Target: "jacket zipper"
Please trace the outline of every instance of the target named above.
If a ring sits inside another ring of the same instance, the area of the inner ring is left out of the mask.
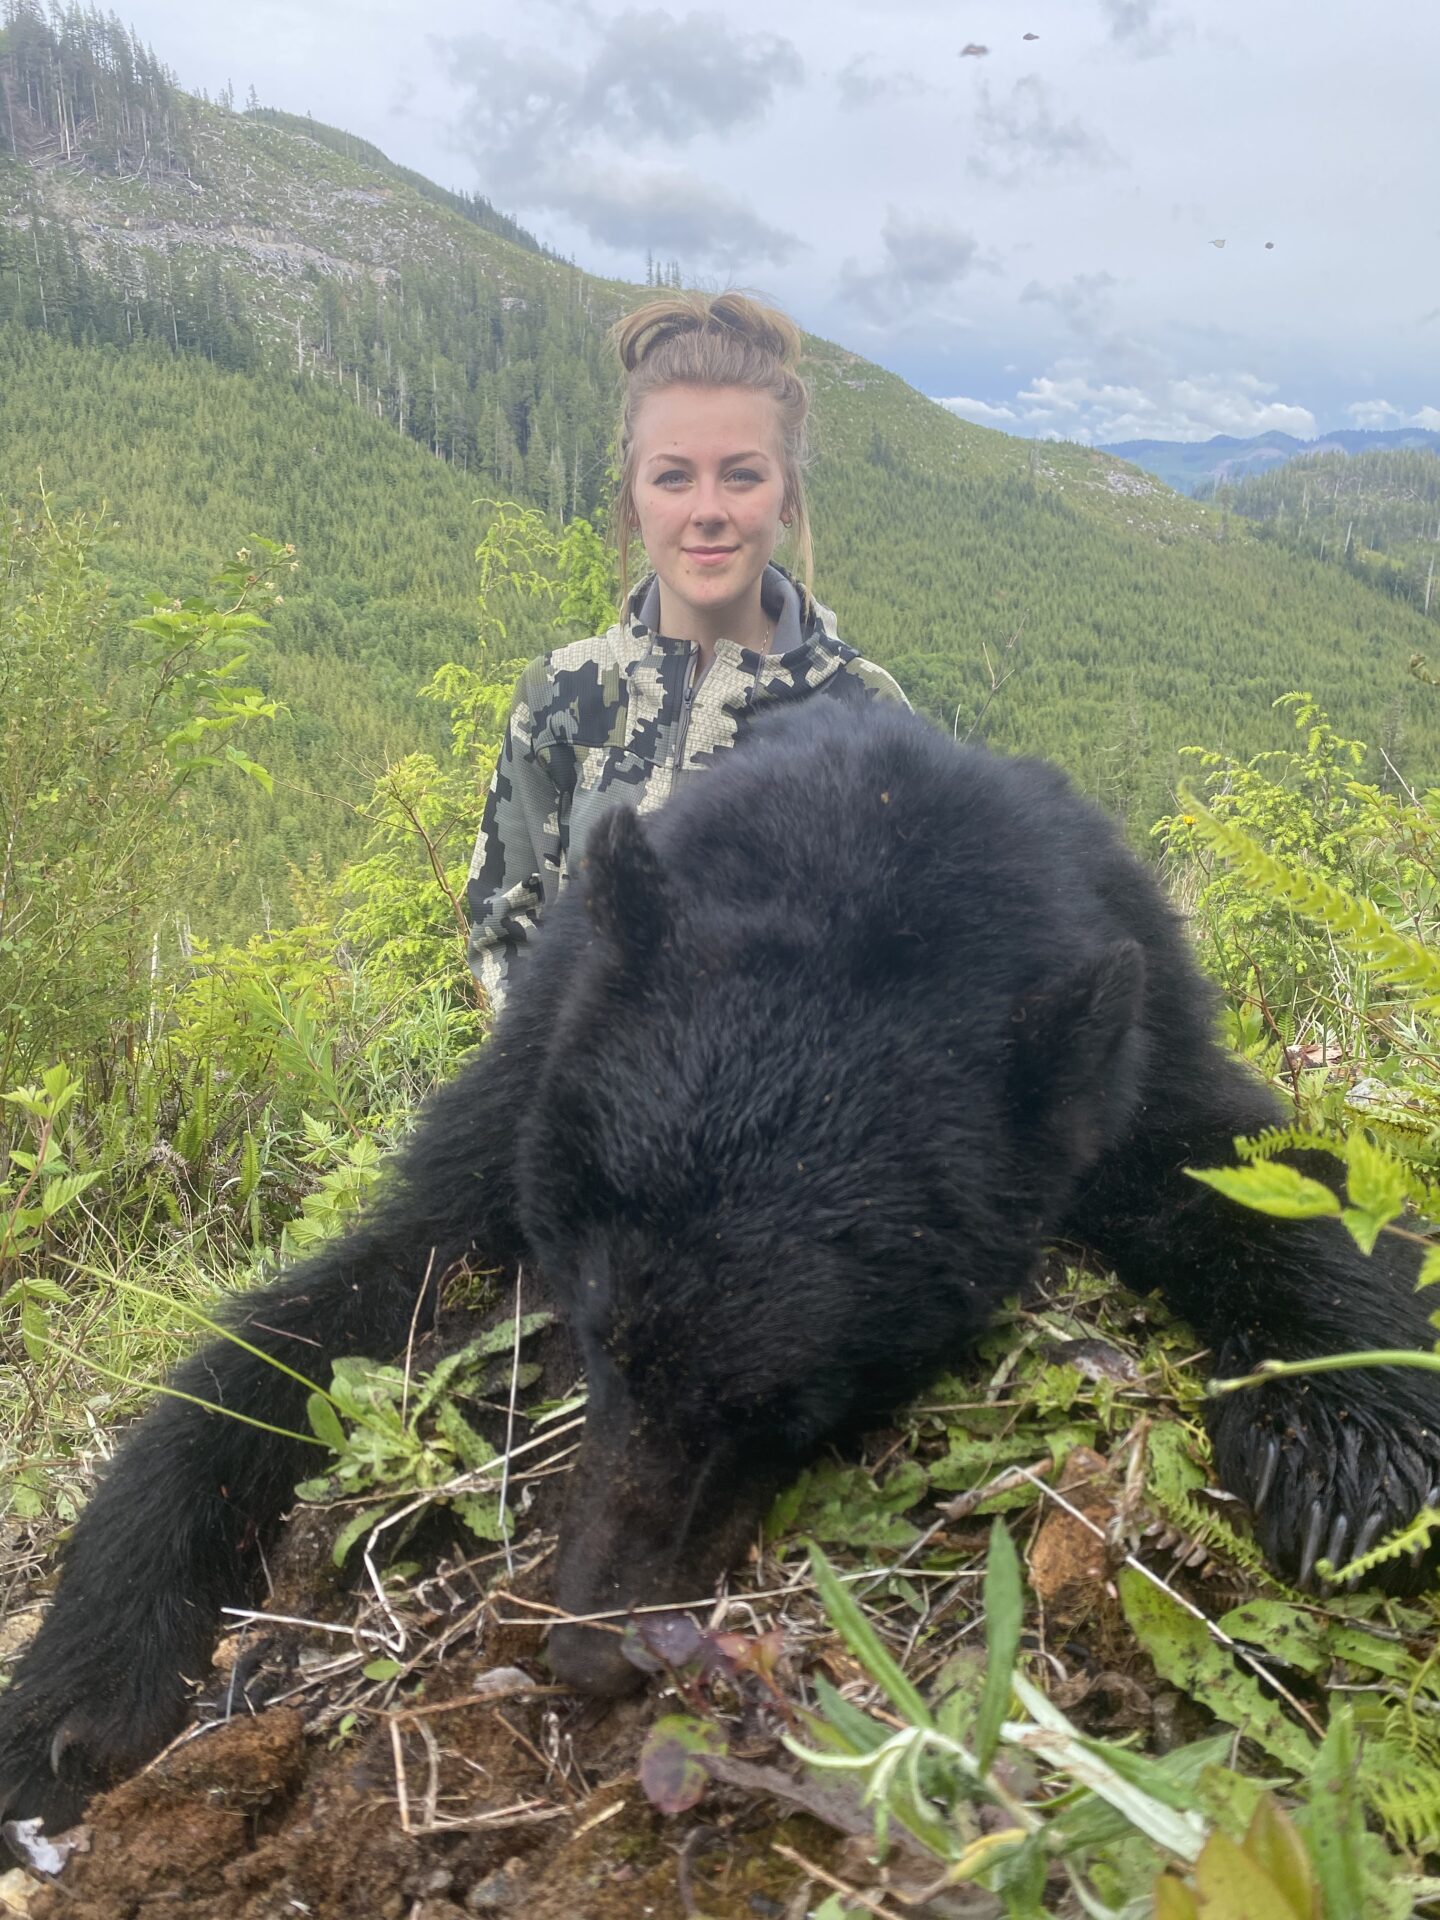
[[[695,674],[699,661],[699,647],[691,643],[687,656],[686,671],[682,691],[682,700],[676,735],[674,759],[671,771],[670,793],[674,792],[678,778],[682,770],[684,751],[695,690]]]

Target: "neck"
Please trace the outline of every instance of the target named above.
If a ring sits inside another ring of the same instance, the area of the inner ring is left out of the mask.
[[[677,601],[660,582],[659,629],[666,637],[689,641],[697,646],[705,665],[713,658],[716,642],[722,638],[757,651],[765,651],[771,634],[771,622],[762,605],[759,579],[741,600],[711,609],[697,609]]]

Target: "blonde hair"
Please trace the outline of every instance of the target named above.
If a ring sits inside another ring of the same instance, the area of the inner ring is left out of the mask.
[[[794,535],[795,570],[808,592],[813,577],[813,544],[803,476],[810,457],[807,424],[811,401],[808,387],[795,369],[803,349],[800,331],[788,316],[739,290],[712,294],[677,290],[647,302],[615,324],[610,334],[625,374],[625,392],[617,439],[620,478],[616,504],[616,532],[620,558],[622,607],[629,590],[629,546],[639,528],[634,489],[636,465],[634,427],[640,405],[649,395],[672,386],[735,387],[768,394],[776,403],[780,432],[785,510]]]

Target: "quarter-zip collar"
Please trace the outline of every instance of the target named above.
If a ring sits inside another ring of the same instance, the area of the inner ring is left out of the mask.
[[[761,584],[762,609],[776,623],[766,656],[779,658],[805,645],[807,618],[815,604],[784,570],[772,564],[765,569]],[[658,639],[669,639],[660,633],[660,582],[656,574],[638,585],[631,597],[632,629],[636,621]],[[730,647],[736,655],[758,654],[758,650],[744,647],[723,639],[716,642],[716,648]]]
[[[697,765],[708,764],[716,748],[733,740],[736,721],[764,706],[815,690],[843,670],[851,654],[835,633],[834,618],[780,567],[770,565],[761,578],[762,605],[776,624],[771,646],[765,653],[724,638],[716,640],[708,669],[701,676],[698,644],[658,633],[660,589],[657,576],[648,576],[630,595],[620,629],[630,661],[624,673],[633,690],[653,684],[656,718],[668,720],[674,730],[658,761],[667,769],[659,784],[666,794]]]

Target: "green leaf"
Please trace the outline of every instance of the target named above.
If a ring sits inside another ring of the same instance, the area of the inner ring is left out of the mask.
[[[1157,1881],[1155,1888],[1153,1920],[1199,1920],[1199,1910],[1194,1892],[1174,1874],[1166,1874]]]
[[[821,1714],[810,1716],[810,1725],[822,1732],[826,1744],[853,1753],[869,1753],[880,1747],[889,1736],[889,1730],[853,1703],[845,1699],[822,1674],[816,1674],[814,1684]]]
[[[907,1548],[918,1536],[918,1527],[901,1516],[905,1508],[915,1505],[927,1492],[927,1472],[917,1461],[903,1459],[880,1487],[863,1468],[824,1460],[806,1472],[772,1510],[772,1522],[786,1520],[785,1527],[772,1526],[772,1531],[798,1530],[823,1543],[880,1550]]]
[[[1017,1672],[1012,1683],[1017,1698],[1035,1725],[1025,1731],[1024,1747],[1062,1769],[1075,1785],[1089,1789],[1123,1814],[1130,1825],[1180,1859],[1194,1859],[1202,1850],[1205,1829],[1200,1817],[1188,1807],[1179,1811],[1134,1782],[1130,1772],[1111,1764],[1110,1750],[1102,1743],[1085,1739],[1039,1688]]]
[[[1311,1674],[1328,1666],[1332,1652],[1325,1631],[1325,1622],[1312,1610],[1275,1600],[1254,1600],[1234,1608],[1222,1615],[1217,1624],[1228,1636],[1257,1647],[1276,1660],[1292,1668]]]
[[[1298,1219],[1340,1215],[1342,1203],[1328,1187],[1279,1162],[1265,1161],[1244,1167],[1206,1170],[1187,1168],[1189,1176],[1213,1188],[1224,1196],[1254,1210],[1276,1217]]]
[[[1228,1648],[1218,1643],[1205,1626],[1168,1594],[1133,1569],[1122,1568],[1116,1579],[1127,1621],[1164,1678],[1226,1722],[1242,1731],[1297,1774],[1308,1775],[1316,1753],[1313,1741],[1288,1719],[1277,1701],[1266,1697],[1253,1677],[1236,1663]]]
[[[56,1305],[68,1305],[69,1295],[59,1283],[45,1277],[33,1276],[21,1282],[24,1290],[31,1298]]]
[[[70,1204],[101,1177],[99,1170],[78,1174],[70,1173],[51,1179],[46,1183],[42,1196],[43,1215],[48,1219]]]
[[[679,1814],[697,1805],[710,1781],[701,1756],[726,1752],[726,1742],[718,1726],[685,1713],[662,1716],[653,1724],[641,1748],[639,1769],[640,1782],[647,1797],[662,1813]]]
[[[1358,1782],[1359,1751],[1351,1708],[1343,1701],[1334,1708],[1327,1733],[1311,1768],[1309,1804],[1299,1814],[1322,1893],[1326,1920],[1349,1920],[1375,1911],[1370,1897],[1372,1890],[1365,1865],[1366,1837],[1364,1805]]]
[[[1406,1190],[1404,1170],[1393,1155],[1371,1141],[1363,1131],[1356,1129],[1346,1137],[1347,1191],[1351,1204],[1358,1209],[1389,1219],[1397,1217],[1404,1207]]]
[[[977,1768],[983,1774],[988,1772],[999,1744],[1001,1726],[1007,1716],[1023,1624],[1023,1591],[1017,1554],[1005,1523],[996,1518],[991,1528],[984,1585],[984,1602],[987,1663],[984,1687],[975,1721],[974,1745]]]
[[[382,1682],[395,1678],[404,1671],[402,1663],[390,1657],[378,1657],[365,1663],[361,1670],[366,1679],[376,1682]]]
[[[1383,1214],[1373,1214],[1354,1207],[1348,1206],[1342,1209],[1341,1217],[1343,1224],[1363,1253],[1368,1256],[1372,1253],[1379,1234],[1395,1215],[1391,1213]]]
[[[1244,1851],[1265,1872],[1300,1920],[1316,1920],[1316,1884],[1300,1832],[1272,1795],[1267,1793],[1257,1804],[1244,1841]]]
[[[332,1554],[333,1565],[342,1567],[352,1547],[393,1509],[393,1502],[368,1507],[355,1514],[341,1529],[336,1539]]]
[[[233,746],[226,746],[226,757],[232,764],[254,781],[268,794],[273,794],[273,778],[268,769],[243,754]]]
[[[43,1307],[31,1294],[22,1299],[20,1321],[22,1342],[31,1361],[38,1365],[44,1360],[49,1342],[49,1322]]]
[[[1194,1879],[1199,1914],[1217,1920],[1310,1920],[1313,1910],[1309,1904],[1296,1907],[1250,1852],[1221,1831],[1212,1832],[1194,1868]],[[1355,1908],[1349,1920],[1359,1920],[1363,1910]]]
[[[813,1578],[828,1616],[848,1648],[874,1682],[880,1686],[894,1708],[914,1726],[933,1730],[933,1722],[924,1702],[876,1634],[860,1607],[838,1578],[833,1567],[818,1546],[811,1544],[809,1550]]]
[[[489,1542],[505,1539],[505,1530],[501,1520],[498,1493],[490,1495],[455,1495],[451,1503],[462,1521],[478,1539]]]
[[[348,1445],[348,1437],[345,1429],[330,1398],[317,1390],[309,1395],[307,1401],[307,1414],[312,1428],[316,1435],[337,1454],[344,1454]]]
[[[477,1471],[497,1460],[496,1451],[464,1417],[452,1401],[441,1401],[435,1412],[435,1424],[444,1440],[452,1447],[461,1465],[469,1471]]]

